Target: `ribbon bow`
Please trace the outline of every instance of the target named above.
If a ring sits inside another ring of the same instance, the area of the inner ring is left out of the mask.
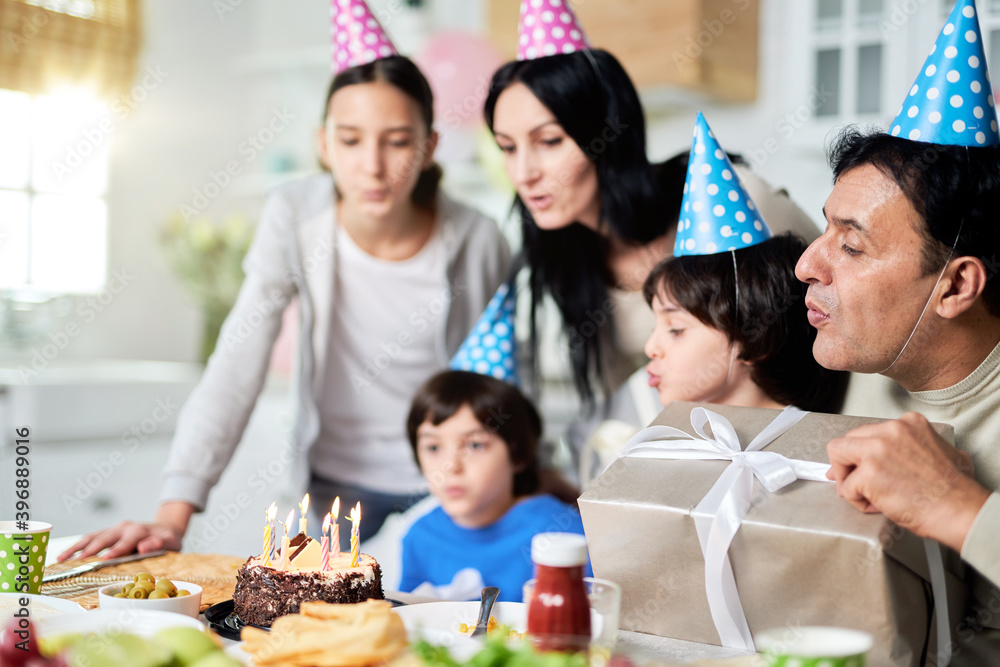
[[[753,478],[757,478],[768,491],[773,493],[798,479],[830,483],[825,475],[830,465],[821,463],[790,459],[776,452],[760,451],[795,425],[808,413],[793,407],[786,408],[743,449],[733,426],[725,417],[698,406],[691,411],[691,424],[698,437],[672,427],[659,425],[648,427],[629,440],[619,457],[698,460],[728,460],[732,462],[692,512],[705,562],[705,586],[711,613],[723,647],[756,651],[739,595],[728,554],[732,541],[751,506]],[[947,667],[951,656],[945,575],[940,547],[936,542],[925,538],[924,545],[928,561],[935,608],[937,614],[938,664]],[[705,434],[706,423],[711,429],[711,435]]]
[[[698,438],[676,428],[659,425],[646,428],[628,442],[620,455],[647,458],[698,460],[727,460],[732,461],[693,512],[702,552],[705,559],[705,586],[711,613],[723,646],[755,652],[755,647],[740,600],[728,554],[729,547],[751,505],[754,476],[772,493],[799,479],[829,482],[825,475],[829,464],[790,459],[776,452],[760,451],[800,421],[808,413],[793,407],[785,409],[743,449],[733,426],[725,417],[698,406],[691,411],[691,424]],[[711,426],[711,435],[706,434],[705,425]]]

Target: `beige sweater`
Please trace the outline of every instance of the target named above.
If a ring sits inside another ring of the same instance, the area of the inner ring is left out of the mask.
[[[919,412],[932,421],[950,424],[955,430],[957,447],[969,453],[973,458],[976,478],[993,493],[978,515],[962,548],[961,557],[983,576],[974,578],[972,586],[975,600],[968,616],[977,616],[981,625],[1000,631],[1000,502],[1000,344],[970,375],[958,383],[945,389],[910,393],[883,375],[852,375],[843,413],[852,415],[882,418],[895,418],[909,411]],[[956,652],[952,665],[1000,664],[1000,632],[981,632],[958,630]]]

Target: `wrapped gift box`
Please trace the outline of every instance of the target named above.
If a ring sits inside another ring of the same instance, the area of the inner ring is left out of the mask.
[[[860,629],[875,635],[875,645],[869,656],[869,665],[921,665],[926,655],[937,656],[937,630],[925,542],[877,514],[862,514],[838,496],[833,483],[799,480],[772,494],[754,479],[750,508],[728,551],[740,599],[751,633],[767,629],[822,625]],[[624,456],[613,463],[585,492],[579,502],[595,576],[612,580],[622,585],[621,629],[704,643],[721,644],[706,594],[705,562],[695,524],[695,508],[731,463],[727,461],[650,459]],[[880,420],[810,413],[764,449],[798,460],[827,463],[826,443],[854,428]],[[691,424],[692,408],[703,407],[728,418],[745,448],[781,411],[679,402],[673,402],[652,422],[695,434]],[[961,616],[965,593],[957,554],[945,553],[948,606],[952,628]],[[950,425],[934,425],[947,440],[954,440]]]

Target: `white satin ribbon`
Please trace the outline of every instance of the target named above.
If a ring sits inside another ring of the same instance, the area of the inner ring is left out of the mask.
[[[940,543],[925,537],[923,541],[929,565],[929,572],[937,621],[936,631],[938,644],[935,664],[939,667],[947,667],[950,663],[952,656],[950,625],[945,573]]]
[[[648,427],[629,440],[619,457],[697,460],[728,460],[732,462],[694,510],[693,514],[705,563],[705,586],[711,613],[723,647],[756,651],[740,599],[728,553],[729,547],[751,506],[754,476],[770,492],[775,492],[798,479],[822,482],[831,482],[825,475],[830,466],[822,463],[790,459],[778,453],[760,451],[800,421],[808,413],[793,407],[786,408],[743,449],[733,426],[725,417],[699,406],[691,411],[691,424],[698,438],[676,428],[659,425]],[[945,666],[950,658],[950,635],[944,571],[939,545],[929,540],[925,542],[936,611],[940,658]],[[711,426],[711,436],[704,431],[705,424]]]
[[[751,506],[754,476],[772,493],[799,479],[829,482],[825,475],[829,464],[790,459],[775,452],[760,451],[809,413],[792,407],[781,412],[744,450],[732,425],[725,417],[700,407],[691,411],[691,423],[698,438],[676,428],[659,425],[646,428],[628,442],[620,455],[646,458],[701,460],[728,460],[732,462],[695,509],[694,517],[705,562],[705,586],[711,613],[723,646],[755,652],[755,647],[740,600],[728,554],[729,546]],[[705,434],[705,425],[711,426],[711,435]]]

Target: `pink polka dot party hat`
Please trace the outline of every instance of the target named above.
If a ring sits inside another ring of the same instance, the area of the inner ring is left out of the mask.
[[[559,54],[569,53],[590,48],[589,42],[567,0],[522,0],[520,15],[518,53],[517,60],[529,60]]]
[[[338,74],[349,68],[370,63],[378,59],[394,55],[398,53],[372,12],[363,0],[331,0],[331,25],[332,67],[334,74]]]

